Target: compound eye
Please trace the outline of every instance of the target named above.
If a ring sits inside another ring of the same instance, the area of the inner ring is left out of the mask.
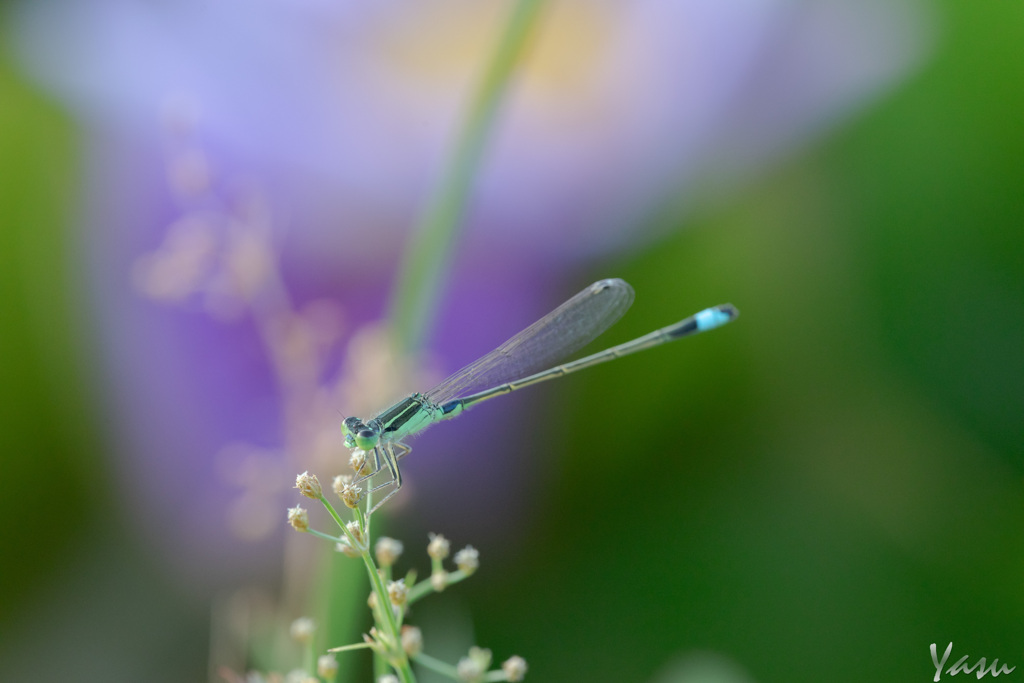
[[[356,434],[355,439],[356,445],[363,450],[372,450],[377,444],[379,437],[378,433],[371,429],[367,429],[364,425],[364,428],[359,430]]]

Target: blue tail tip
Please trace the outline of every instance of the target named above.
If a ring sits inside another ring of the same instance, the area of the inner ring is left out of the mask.
[[[725,304],[712,307],[699,312],[694,317],[699,331],[705,331],[717,328],[730,322],[738,317],[739,312],[735,307],[730,304]]]

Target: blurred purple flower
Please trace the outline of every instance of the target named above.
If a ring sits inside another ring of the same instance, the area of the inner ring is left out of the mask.
[[[328,381],[345,362],[336,349],[350,339],[348,357],[369,362],[379,345],[360,326],[380,315],[401,246],[441,168],[470,89],[497,36],[507,6],[455,0],[359,4],[306,0],[140,2],[131,0],[34,1],[21,7],[19,45],[29,69],[69,103],[85,125],[87,204],[82,241],[111,394],[109,418],[142,512],[140,523],[184,569],[212,579],[267,564],[266,547],[228,543],[230,510],[249,523],[250,536],[283,525],[287,486],[303,466],[288,460],[281,450],[298,444],[328,453],[341,446],[316,430],[337,430],[341,413],[373,390],[398,389],[346,370],[339,384]],[[916,3],[877,0],[817,2],[609,2],[564,0],[548,7],[528,61],[510,93],[468,211],[468,228],[446,291],[436,343],[446,372],[488,350],[558,301],[547,292],[567,266],[641,240],[634,228],[651,206],[688,192],[700,174],[735,181],[854,108],[902,75],[922,54],[923,32]],[[527,476],[510,458],[478,455],[515,427],[484,410],[459,429],[458,449],[440,449],[408,459],[413,489],[458,475],[462,510],[513,510]],[[130,287],[133,268],[138,286],[151,297],[181,301],[196,311],[156,306]],[[388,397],[375,396],[359,409],[381,407]],[[293,342],[308,355],[287,356]],[[286,357],[313,360],[289,366]]]

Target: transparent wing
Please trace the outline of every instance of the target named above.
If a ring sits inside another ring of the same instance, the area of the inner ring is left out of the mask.
[[[634,292],[631,286],[621,279],[605,279],[592,284],[557,308],[486,355],[459,370],[426,393],[426,398],[435,403],[442,403],[526,377],[555,365],[593,340],[620,319],[633,302]]]

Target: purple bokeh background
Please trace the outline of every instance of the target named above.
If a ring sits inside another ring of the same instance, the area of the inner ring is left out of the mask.
[[[81,0],[75,3],[35,2],[22,6],[19,51],[32,72],[75,110],[85,131],[84,206],[81,217],[82,262],[102,357],[100,401],[139,528],[183,574],[215,584],[232,576],[268,572],[279,562],[267,549],[281,533],[254,544],[235,541],[223,519],[236,488],[220,474],[215,454],[229,443],[244,442],[273,454],[282,444],[281,398],[252,320],[215,320],[193,299],[171,308],[143,297],[130,285],[133,263],[161,245],[168,227],[191,209],[174,194],[167,175],[177,153],[174,121],[186,120],[185,148],[199,150],[209,166],[213,193],[227,204],[256,195],[271,215],[270,238],[288,291],[298,305],[326,297],[340,302],[344,338],[383,314],[403,242],[436,182],[472,87],[493,45],[506,8],[469,2],[381,2],[363,5],[318,1],[141,2],[126,0]],[[683,211],[701,186],[722,192],[869,101],[917,63],[927,36],[917,6],[908,2],[646,2],[559,2],[545,16],[521,76],[513,84],[467,212],[467,229],[453,260],[431,345],[436,373],[449,373],[502,341],[587,283],[576,275],[597,257],[622,256],[657,237],[657,227],[645,220],[666,204]],[[530,443],[515,436],[525,399],[512,395],[499,410],[482,407],[454,431],[444,424],[415,442],[416,452],[407,462],[408,498],[430,495],[432,516],[463,537],[520,517],[536,490],[529,483]],[[279,499],[283,532],[283,506],[294,501],[286,487]]]

